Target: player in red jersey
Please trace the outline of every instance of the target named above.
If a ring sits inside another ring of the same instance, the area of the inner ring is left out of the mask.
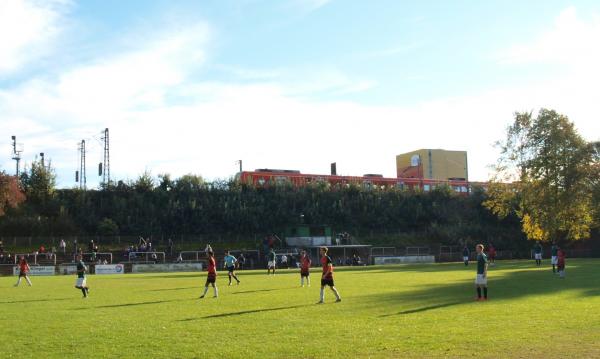
[[[492,243],[491,242],[488,248],[488,256],[489,262],[491,266],[495,265],[496,250]]]
[[[310,279],[309,275],[310,275],[311,260],[309,256],[307,255],[306,251],[302,250],[301,253],[300,259],[301,269],[300,273],[301,275],[301,287],[304,287],[304,278],[306,278],[308,288],[309,286],[310,288]]]
[[[565,258],[566,256],[564,250],[561,248],[558,249],[557,269],[561,279],[565,279]]]
[[[24,256],[21,256],[20,258],[19,267],[19,271],[20,269],[18,280],[16,284],[13,286],[18,287],[20,283],[22,278],[24,277],[30,287],[32,284],[28,276],[28,274],[30,270],[30,268],[27,261]]]
[[[203,299],[208,291],[209,285],[210,283],[214,289],[214,298],[218,298],[218,289],[216,285],[216,279],[217,275],[216,268],[216,262],[212,250],[207,251],[208,260],[207,277],[203,294],[199,297]]]
[[[325,286],[329,286],[334,293],[336,297],[336,302],[341,302],[341,298],[334,284],[333,273],[333,264],[331,258],[327,255],[328,249],[327,247],[320,247],[320,253],[322,257],[321,262],[323,266],[323,272],[321,280],[320,301],[316,304],[320,304],[324,303],[325,294],[324,293]]]

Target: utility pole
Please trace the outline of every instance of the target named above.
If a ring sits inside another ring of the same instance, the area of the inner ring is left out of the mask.
[[[101,138],[104,143],[103,165],[103,169],[102,173],[103,179],[102,179],[104,186],[109,186],[110,182],[110,150],[109,133],[109,129],[105,128],[103,132],[103,137]]]
[[[16,161],[16,174],[17,180],[18,180],[20,172],[20,166],[21,154],[23,150],[22,146],[18,146],[21,148],[18,148],[16,141],[16,136],[12,135],[14,136],[11,136],[13,148],[13,155],[12,159]]]
[[[239,172],[241,175],[242,171],[242,160],[238,160],[235,162],[239,164]]]

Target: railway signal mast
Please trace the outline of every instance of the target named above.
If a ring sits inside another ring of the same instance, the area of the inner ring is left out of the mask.
[[[16,136],[12,135],[14,136],[11,136],[13,149],[13,155],[12,159],[16,161],[16,175],[17,179],[19,178],[20,170],[20,166],[21,154],[23,151],[23,145],[21,144],[17,144],[16,140]]]

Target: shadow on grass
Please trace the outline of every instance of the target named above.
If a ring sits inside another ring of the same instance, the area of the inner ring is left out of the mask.
[[[172,291],[182,290],[193,289],[199,289],[198,285],[193,287],[185,287],[173,288],[155,289],[148,290],[148,291],[153,292]]]
[[[192,318],[182,319],[178,321],[184,322],[193,321],[202,319],[221,318],[227,317],[238,316],[248,314],[267,312],[277,311],[290,309],[294,309],[311,306],[313,305],[304,304],[306,305],[299,305],[283,307],[269,308],[249,310],[234,312],[216,314],[197,318]]]
[[[127,307],[140,306],[158,304],[174,302],[187,301],[191,301],[196,299],[194,298],[187,298],[185,299],[177,299],[167,300],[149,301],[145,302],[127,303],[119,304],[105,305],[92,307],[88,307],[76,308],[78,310],[85,310],[95,308],[93,309],[110,308],[122,308]]]
[[[488,276],[489,297],[495,302],[505,301],[530,297],[534,302],[536,297],[554,294],[563,291],[580,291],[579,297],[592,297],[600,295],[600,277],[596,275],[600,268],[600,261],[580,260],[573,260],[571,267],[567,261],[567,279],[561,279],[547,266],[540,268],[526,262],[505,262],[490,268]],[[372,306],[374,302],[379,306],[385,306],[396,307],[400,304],[407,309],[380,316],[385,317],[422,312],[439,309],[456,305],[472,303],[476,293],[474,284],[475,270],[474,266],[468,269],[474,278],[457,281],[453,281],[447,284],[435,284],[416,291],[403,291],[374,294],[367,295],[356,300],[364,302],[365,306]],[[441,277],[447,269],[444,267],[439,271]],[[460,267],[454,266],[455,272]]]
[[[298,287],[287,287],[286,288],[282,288],[262,289],[245,291],[233,292],[232,294],[236,295],[239,294],[248,294],[253,293],[268,292],[284,290],[296,289]]]
[[[427,306],[414,309],[406,310],[395,313],[383,315],[379,316],[381,317],[386,317],[398,315],[403,315],[417,313],[441,308],[448,307],[459,304],[464,304],[464,302],[460,302],[456,301],[458,302],[452,302],[446,303]]]
[[[69,297],[71,298],[54,298],[40,299],[20,300],[10,301],[6,301],[0,302],[0,304],[7,304],[22,303],[41,302],[61,301],[74,299],[74,297]]]

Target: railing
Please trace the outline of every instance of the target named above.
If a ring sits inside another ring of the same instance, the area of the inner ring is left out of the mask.
[[[397,251],[396,247],[373,247],[371,248],[370,249],[370,257],[375,256],[396,256]]]
[[[428,247],[406,247],[406,256],[417,256],[430,255],[430,248]]]
[[[111,264],[113,263],[113,254],[108,252],[91,252],[87,253],[82,253],[85,259],[86,257],[84,256],[89,256],[90,258],[90,262],[93,261],[94,261],[94,257],[97,257],[96,260],[101,257],[103,256],[107,256],[109,258],[108,263]]]
[[[165,252],[158,252],[152,251],[154,252],[129,252],[128,257],[128,261],[132,262],[136,259],[137,259],[138,255],[145,257],[145,262],[155,262],[159,261],[159,256],[162,256],[162,263],[166,263],[166,256]],[[156,255],[156,258],[150,258],[148,257],[153,255]]]
[[[239,257],[239,253],[244,253],[246,262],[242,268],[245,267],[254,268],[256,263],[260,261],[260,251],[256,250],[230,250],[230,254]],[[183,262],[203,261],[206,260],[206,251],[182,251],[178,254],[181,256]]]
[[[196,261],[200,261],[201,257],[202,259],[206,259],[206,251],[183,251],[179,253],[179,255],[185,263],[185,261],[191,261],[195,260]],[[194,259],[190,260],[191,259],[184,259],[184,255],[187,257],[190,253]],[[202,253],[202,257],[200,256]]]
[[[33,256],[34,260],[33,264],[36,265],[38,264],[38,256],[42,256],[46,257],[46,261],[47,260],[53,261],[53,265],[56,265],[57,261],[55,253],[40,253],[34,252],[36,253],[32,253],[16,254],[14,256],[14,264],[16,265],[21,257],[23,257],[27,258]]]

